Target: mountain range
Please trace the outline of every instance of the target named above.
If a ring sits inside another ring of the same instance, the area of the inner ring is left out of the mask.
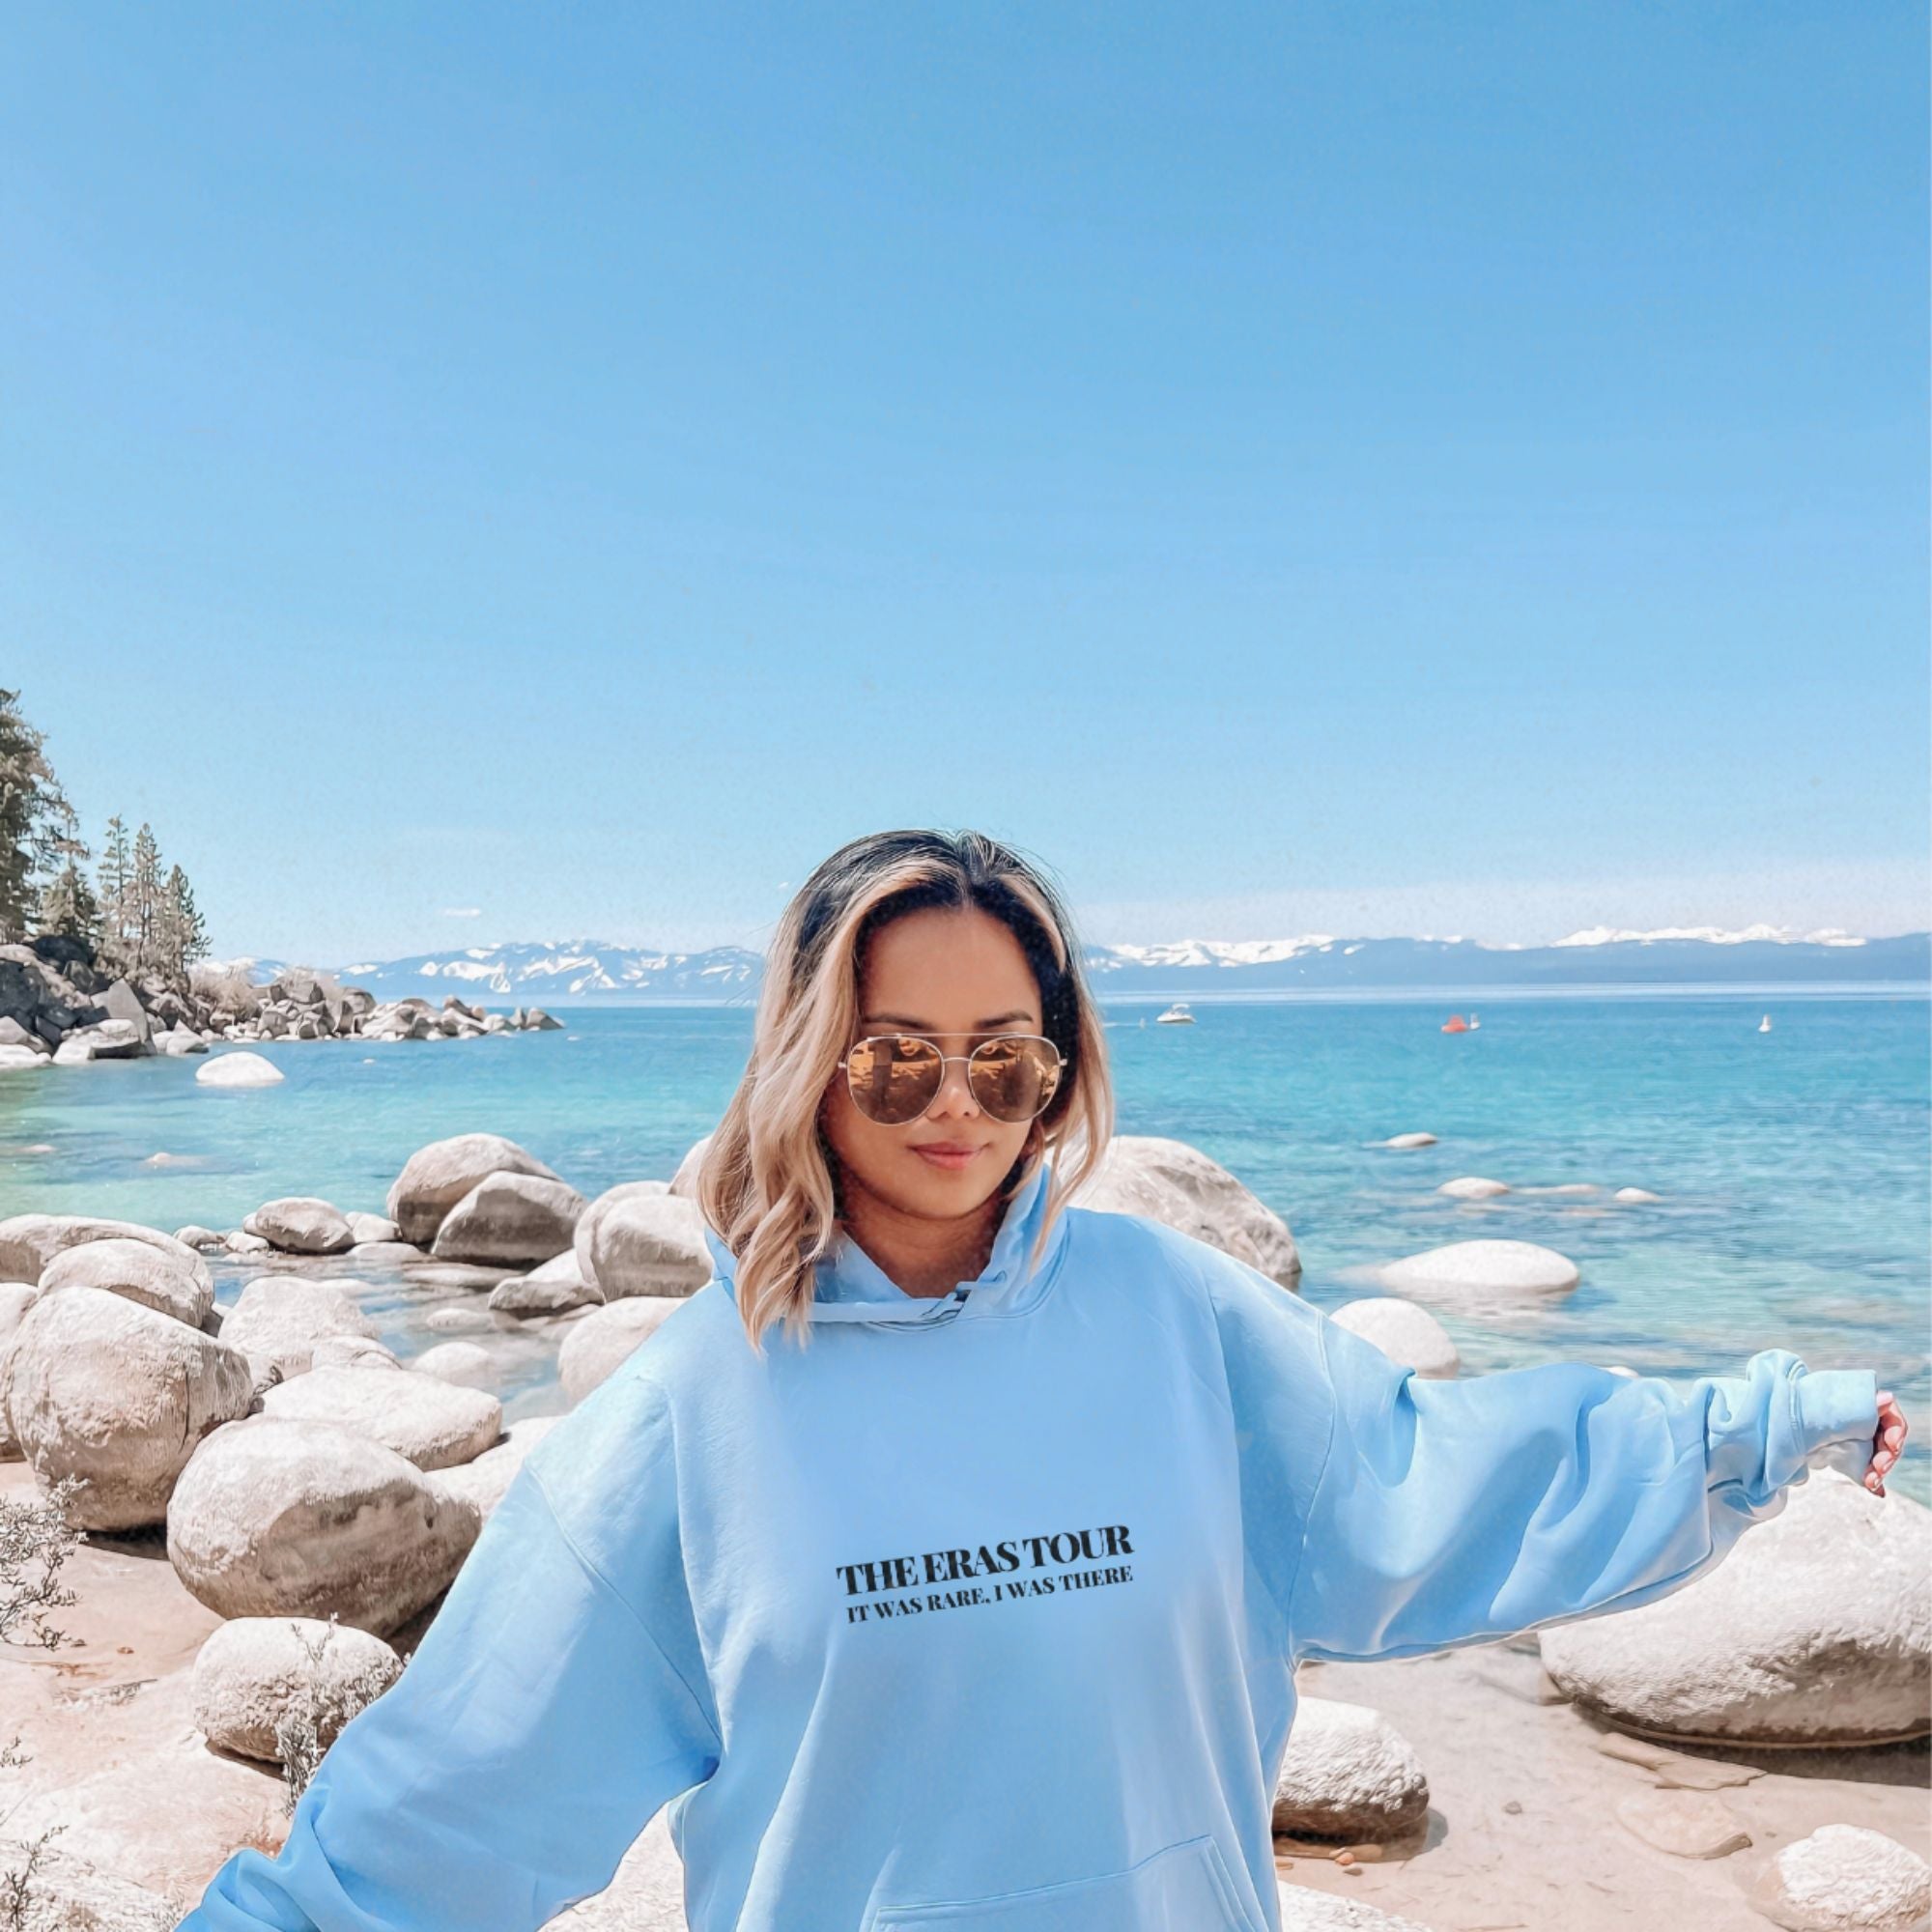
[[[1546,946],[1493,944],[1463,937],[1343,938],[1324,934],[1271,941],[1191,940],[1153,946],[1089,946],[1083,955],[1090,981],[1101,999],[1182,999],[1411,991],[1444,994],[1601,988],[1765,988],[1837,985],[1932,988],[1932,932],[1867,939],[1833,930],[1801,934],[1763,925],[1738,930],[1681,927],[1645,932],[1593,927]],[[507,943],[355,962],[332,969],[340,980],[389,1000],[412,994],[495,1005],[753,1004],[762,979],[762,955],[734,946],[685,953],[579,939]],[[227,962],[266,983],[290,962],[244,958]]]

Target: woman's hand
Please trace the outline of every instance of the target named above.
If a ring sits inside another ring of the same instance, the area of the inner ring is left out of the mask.
[[[1878,1394],[1878,1420],[1873,1441],[1873,1452],[1870,1464],[1862,1479],[1864,1486],[1876,1495],[1885,1496],[1884,1477],[1897,1463],[1909,1426],[1891,1391],[1880,1390]]]

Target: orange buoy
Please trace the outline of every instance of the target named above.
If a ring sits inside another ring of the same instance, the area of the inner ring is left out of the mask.
[[[1445,1033],[1460,1033],[1470,1031],[1467,1022],[1459,1014],[1455,1014],[1439,1029]]]

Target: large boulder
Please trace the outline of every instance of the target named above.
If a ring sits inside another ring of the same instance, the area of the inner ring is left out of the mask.
[[[224,1312],[222,1339],[249,1355],[258,1381],[269,1380],[271,1369],[285,1378],[309,1373],[316,1343],[326,1337],[353,1336],[380,1342],[379,1326],[362,1311],[357,1293],[364,1284],[272,1274],[255,1277],[245,1285],[235,1304]]]
[[[1226,1169],[1184,1142],[1161,1137],[1115,1135],[1099,1170],[1077,1197],[1080,1206],[1096,1209],[1149,1216],[1217,1247],[1288,1287],[1295,1287],[1300,1273],[1298,1253],[1290,1228]]]
[[[265,1057],[247,1050],[237,1050],[210,1058],[196,1069],[194,1078],[198,1085],[223,1089],[242,1089],[267,1087],[281,1083],[286,1077],[275,1065]]]
[[[599,1197],[577,1223],[575,1253],[579,1273],[609,1301],[635,1296],[686,1296],[707,1284],[714,1271],[700,1210],[690,1197],[670,1193],[664,1182],[646,1181],[626,1182]]]
[[[70,1248],[99,1240],[123,1238],[147,1242],[180,1264],[212,1293],[213,1275],[206,1261],[187,1245],[156,1230],[129,1222],[87,1216],[25,1213],[0,1220],[0,1278],[39,1282],[54,1256]]]
[[[1429,1804],[1429,1784],[1413,1747],[1378,1712],[1359,1704],[1304,1696],[1298,1702],[1273,1797],[1272,1829],[1279,1833],[1379,1842],[1407,1836],[1425,1823]]]
[[[438,1492],[414,1463],[365,1435],[331,1422],[259,1414],[215,1432],[196,1452],[177,1483],[167,1513],[167,1549],[176,1574],[192,1596],[221,1617],[337,1614],[341,1621],[384,1636],[395,1631],[447,1589],[481,1528],[481,1513],[465,1500]]]
[[[1720,1563],[1682,1588],[1644,1605],[1543,1630],[1538,1638],[1545,1667],[1560,1689],[1579,1703],[1640,1734],[1720,1743],[1790,1746],[1867,1745],[1926,1734],[1932,1692],[1932,1512],[1894,1489],[1882,1500],[1837,1469],[1821,1466],[1786,1492],[1783,1506],[1772,1520],[1749,1526]]]
[[[433,1143],[412,1154],[389,1191],[386,1203],[386,1216],[397,1225],[402,1239],[424,1248],[432,1243],[447,1214],[483,1180],[496,1174],[520,1174],[559,1182],[562,1178],[515,1143],[495,1134],[470,1133]]]
[[[243,1219],[242,1231],[265,1238],[272,1247],[285,1252],[325,1255],[342,1253],[355,1241],[349,1221],[330,1202],[313,1197],[284,1197],[264,1204]]]
[[[1370,1342],[1397,1365],[1413,1368],[1424,1378],[1449,1378],[1457,1376],[1461,1368],[1457,1346],[1434,1315],[1413,1303],[1397,1297],[1370,1297],[1350,1302],[1335,1310],[1331,1317],[1339,1325]]]
[[[360,1433],[402,1455],[422,1469],[440,1468],[469,1461],[496,1443],[501,1433],[501,1404],[495,1396],[407,1368],[386,1375],[353,1366],[312,1368],[265,1391],[263,1411],[274,1417],[330,1421]]]
[[[480,1264],[541,1264],[572,1249],[577,1223],[586,1205],[582,1196],[561,1180],[499,1172],[484,1179],[450,1210],[438,1229],[431,1251],[435,1259]]]
[[[1496,1310],[1509,1311],[1539,1304],[1544,1297],[1574,1291],[1580,1277],[1577,1264],[1558,1252],[1531,1241],[1486,1239],[1452,1243],[1396,1261],[1379,1269],[1380,1282],[1395,1294],[1475,1313]]]
[[[605,1380],[676,1310],[685,1304],[683,1298],[640,1295],[624,1298],[596,1309],[575,1321],[558,1352],[558,1378],[568,1399],[574,1406]]]
[[[498,1380],[500,1372],[496,1358],[478,1343],[453,1340],[433,1347],[412,1359],[410,1369],[420,1377],[432,1378],[456,1387],[469,1390],[490,1391]]]
[[[0,1071],[37,1071],[50,1064],[48,1054],[23,1045],[6,1043],[0,1045]]]
[[[191,1690],[196,1725],[215,1747],[271,1765],[280,1761],[276,1731],[284,1721],[313,1719],[317,1745],[325,1751],[348,1721],[401,1675],[402,1662],[390,1645],[370,1632],[324,1619],[279,1616],[236,1618],[223,1623],[204,1641],[192,1666]]]
[[[37,1284],[0,1281],[0,1461],[21,1461],[23,1452],[13,1435],[7,1416],[5,1390],[8,1358],[19,1326],[41,1293]]]
[[[213,1289],[165,1251],[153,1243],[118,1236],[65,1249],[54,1257],[43,1271],[39,1285],[43,1294],[72,1286],[85,1286],[119,1294],[198,1329],[204,1325],[213,1305]]]
[[[228,1344],[119,1294],[77,1284],[40,1296],[22,1319],[0,1373],[0,1404],[14,1440],[45,1487],[71,1476],[84,1479],[67,1511],[71,1525],[93,1530],[126,1530],[162,1521],[175,1482],[204,1437],[223,1423],[247,1415],[254,1382],[247,1357]]]

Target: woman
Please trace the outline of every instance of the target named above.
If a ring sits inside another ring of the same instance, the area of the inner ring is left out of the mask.
[[[772,949],[748,1070],[705,1153],[697,1186],[717,1273],[529,1454],[400,1681],[344,1730],[302,1797],[280,1856],[237,1852],[182,1932],[526,1932],[608,1883],[629,1844],[667,1802],[697,1931],[1257,1932],[1279,1925],[1270,1836],[1271,1787],[1293,1718],[1295,1660],[1406,1657],[1655,1599],[1708,1568],[1816,1462],[1836,1462],[1882,1492],[1905,1422],[1866,1371],[1809,1372],[1787,1350],[1756,1354],[1739,1377],[1676,1383],[1569,1364],[1424,1382],[1254,1268],[1151,1219],[1065,1207],[1112,1134],[1103,1035],[1057,894],[1012,852],[980,836],[899,831],[855,840],[823,863],[784,913]]]

